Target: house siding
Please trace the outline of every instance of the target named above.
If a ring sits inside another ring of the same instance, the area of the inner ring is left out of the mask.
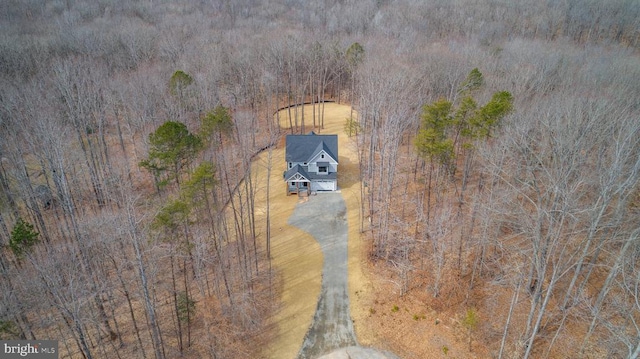
[[[309,163],[308,170],[308,172],[313,173],[318,173],[318,168],[317,163],[313,162],[314,163]],[[335,163],[329,163],[328,169],[328,173],[336,173],[337,171],[337,164]]]

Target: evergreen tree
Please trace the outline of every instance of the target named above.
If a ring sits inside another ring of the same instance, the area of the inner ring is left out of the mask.
[[[442,165],[448,166],[452,163],[454,155],[454,151],[453,141],[447,137],[447,131],[455,121],[451,115],[452,103],[443,98],[430,105],[425,105],[423,109],[421,129],[416,137],[415,145],[417,150],[420,155],[437,161]]]
[[[201,120],[201,124],[199,136],[204,140],[212,144],[220,145],[222,142],[223,135],[229,135],[233,133],[234,125],[232,116],[230,112],[226,107],[219,105],[205,115]],[[214,146],[214,151],[218,150],[218,146]]]
[[[185,89],[194,82],[193,78],[187,73],[181,70],[177,70],[171,77],[169,83],[169,88],[172,95],[182,98],[182,95]]]
[[[167,121],[154,132],[149,135],[149,141],[151,146],[148,159],[141,161],[140,166],[148,169],[155,177],[158,188],[167,184],[169,180],[175,179],[179,186],[180,173],[182,169],[191,162],[201,147],[201,140],[196,136],[190,133],[186,126],[182,123],[173,121]],[[165,178],[161,179],[163,172],[168,174]]]
[[[18,259],[22,259],[27,252],[38,242],[39,233],[34,230],[34,226],[20,218],[19,217],[12,231],[9,246],[13,253]]]

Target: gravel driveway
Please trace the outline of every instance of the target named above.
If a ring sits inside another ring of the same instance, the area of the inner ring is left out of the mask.
[[[298,355],[298,359],[312,359],[340,348],[357,345],[352,322],[350,316],[348,289],[347,258],[347,233],[346,208],[345,203],[340,193],[322,193],[315,196],[311,196],[308,201],[298,204],[288,222],[312,235],[320,245],[324,258],[321,291],[315,315],[312,324],[307,333]]]
[[[389,353],[382,353],[369,348],[357,348],[357,342],[350,315],[350,305],[348,291],[348,278],[347,257],[348,253],[347,240],[348,227],[346,217],[346,207],[341,193],[323,193],[309,197],[308,202],[298,203],[288,223],[305,231],[312,235],[320,245],[324,258],[321,291],[313,321],[305,336],[302,346],[298,354],[298,359],[333,358],[349,358],[353,359],[362,358],[397,358]]]

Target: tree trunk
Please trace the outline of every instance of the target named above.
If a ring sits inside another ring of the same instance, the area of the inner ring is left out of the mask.
[[[504,327],[498,358],[501,359],[504,351],[505,345],[507,339],[510,322],[513,312],[518,301],[519,294],[522,281],[523,280],[519,279],[517,285],[513,294],[506,321]]]

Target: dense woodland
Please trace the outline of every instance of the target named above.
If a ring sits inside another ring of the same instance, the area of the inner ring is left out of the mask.
[[[267,230],[256,225],[254,195],[265,187],[251,175],[251,158],[284,135],[272,118],[276,109],[298,103],[330,100],[352,104],[355,116],[344,123],[360,155],[362,189],[361,230],[370,242],[371,260],[385,266],[400,295],[428,291],[432,306],[466,311],[469,334],[485,344],[495,358],[564,357],[638,358],[640,347],[640,2],[632,0],[504,1],[500,0],[368,1],[231,1],[5,0],[0,7],[0,338],[59,339],[62,356],[92,358],[257,357],[270,331],[266,324],[279,278],[269,267]],[[303,133],[322,124],[321,110],[312,119],[293,115],[292,131]]]

